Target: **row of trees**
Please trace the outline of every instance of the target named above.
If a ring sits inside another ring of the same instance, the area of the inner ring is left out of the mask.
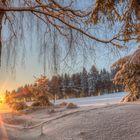
[[[116,92],[123,91],[123,87],[120,85],[116,85],[114,84],[112,79],[113,79],[117,71],[116,69],[112,69],[109,73],[106,69],[98,70],[95,65],[93,65],[90,70],[89,72],[85,69],[87,68],[83,68],[82,72],[71,74],[73,75],[70,75],[66,73],[61,75],[55,76],[54,75],[48,83],[49,91],[49,92],[53,94],[55,96],[53,97],[61,98],[80,97],[94,96],[101,95],[105,93],[111,93]]]
[[[105,93],[109,93],[123,91],[123,87],[119,85],[115,85],[112,80],[116,72],[116,70],[115,69],[110,72],[109,72],[105,69],[100,70],[100,71],[93,65],[90,70],[89,72],[85,69],[87,68],[83,68],[82,72],[72,74],[72,75],[67,74],[67,73],[60,75],[55,75],[50,79],[44,78],[43,76],[37,80],[39,82],[35,82],[36,83],[30,85],[26,85],[22,87],[20,87],[16,90],[14,90],[11,92],[7,92],[6,95],[11,95],[8,97],[10,97],[15,100],[15,99],[20,100],[24,100],[28,101],[36,99],[36,95],[44,93],[43,94],[42,96],[47,95],[47,96],[55,101],[57,99],[66,98],[77,97],[75,98],[81,97],[94,96],[101,95]],[[36,89],[36,85],[38,85],[38,83],[42,83],[42,79],[46,81],[47,82],[43,83],[43,87],[39,88]],[[35,93],[37,92],[38,94]]]
[[[13,104],[17,106],[17,101],[18,103],[22,103],[29,101],[33,101],[32,107],[33,106],[47,106],[51,105],[50,101],[49,101],[51,96],[48,92],[48,80],[46,76],[42,76],[38,78],[36,78],[36,79],[34,83],[35,84],[27,85],[23,86],[25,87],[20,87],[16,90],[14,90],[11,92],[6,91],[5,97],[6,101],[9,105],[13,105]]]
[[[47,47],[49,53],[53,52],[53,62],[51,65],[54,65],[56,70],[56,66],[58,66],[57,57],[64,53],[61,49],[61,44],[57,44],[60,49],[56,49],[56,42],[65,42],[69,44],[68,52],[71,52],[73,47],[72,46],[73,44],[77,44],[85,49],[81,44],[85,45],[88,38],[97,43],[102,43],[110,47],[115,46],[121,48],[128,46],[127,42],[135,43],[140,41],[140,0],[107,0],[105,1],[101,0],[91,1],[87,1],[88,4],[84,3],[82,7],[81,1],[69,0],[65,0],[61,1],[57,0],[46,0],[42,1],[38,0],[25,0],[16,2],[13,0],[1,0],[0,3],[0,61],[1,59],[1,55],[4,52],[2,48],[6,48],[7,52],[7,60],[5,56],[3,60],[7,61],[11,60],[12,71],[16,64],[15,60],[18,53],[15,51],[18,50],[19,52],[19,48],[14,46],[22,46],[20,45],[16,45],[20,42],[26,42],[25,38],[26,34],[29,35],[28,29],[31,28],[31,35],[34,35],[34,30],[38,32],[38,37],[34,40],[38,40],[40,45],[38,46],[44,46],[44,65],[46,61],[45,60],[46,46],[51,47],[47,44],[52,44],[47,40],[53,40],[51,52]],[[100,37],[96,35],[96,33],[103,34],[104,28],[108,29],[105,36]],[[54,34],[60,38],[64,39],[61,41],[56,41]],[[6,37],[2,34],[6,32]],[[6,43],[6,47],[1,47]],[[108,34],[110,30],[112,34]],[[128,81],[128,88],[130,83]],[[59,51],[61,53],[58,55]],[[27,27],[25,26],[27,23]],[[88,50],[91,51],[91,49]]]

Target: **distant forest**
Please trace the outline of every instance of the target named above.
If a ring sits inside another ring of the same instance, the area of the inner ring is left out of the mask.
[[[76,98],[80,97],[95,96],[112,93],[124,91],[124,90],[123,86],[119,85],[115,85],[113,82],[113,79],[117,71],[116,69],[112,69],[111,72],[107,71],[105,68],[99,71],[96,67],[94,64],[88,72],[84,66],[82,72],[72,74],[72,75],[67,74],[67,73],[57,76],[52,76],[48,83],[48,88],[49,92],[57,96],[55,97],[58,98],[71,98],[76,97]]]
[[[100,71],[93,65],[90,70],[89,73],[84,66],[82,72],[70,74],[66,73],[61,75],[55,75],[50,79],[46,79],[45,76],[38,80],[40,82],[45,80],[45,82],[43,82],[43,89],[41,87],[40,91],[49,96],[54,100],[58,99],[71,98],[75,98],[93,96],[97,96],[111,93],[124,91],[124,90],[123,86],[114,84],[112,79],[113,79],[117,71],[116,69],[112,69],[111,72],[110,72],[105,69],[100,70]],[[30,85],[26,85],[10,92],[6,91],[6,95],[10,95],[11,97],[16,99],[21,100],[25,99],[27,101],[35,100],[32,98],[35,96],[37,96],[33,93],[37,91],[33,88],[36,87],[36,83]]]

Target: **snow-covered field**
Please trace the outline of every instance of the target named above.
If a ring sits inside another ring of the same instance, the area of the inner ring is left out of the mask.
[[[87,107],[80,107],[73,109],[68,109],[65,107],[55,108],[54,112],[50,112],[50,109],[46,108],[37,110],[32,110],[26,114],[22,114],[10,113],[11,112],[5,113],[1,112],[0,117],[1,121],[0,126],[0,140],[140,140],[140,125],[139,121],[140,115],[140,101],[128,103],[116,104],[115,103],[119,102],[122,97],[126,95],[126,93],[122,93],[118,93],[108,94],[101,96],[81,98],[77,99],[57,100],[57,103],[60,103],[64,101],[69,102],[73,102],[81,106],[89,106]],[[26,128],[25,126],[26,123]]]
[[[123,92],[117,92],[119,93],[106,94],[99,96],[86,97],[82,98],[78,98],[64,99],[58,100],[57,99],[56,104],[58,104],[62,102],[72,102],[78,105],[79,106],[96,106],[110,104],[118,103],[121,99],[123,96],[127,95],[127,93]]]

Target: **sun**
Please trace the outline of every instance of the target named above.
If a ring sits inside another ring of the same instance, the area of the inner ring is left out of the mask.
[[[2,94],[0,94],[0,104],[4,103],[5,99],[5,96]]]
[[[0,113],[3,112],[11,112],[11,110],[7,104],[5,102],[5,96],[4,95],[0,95]]]

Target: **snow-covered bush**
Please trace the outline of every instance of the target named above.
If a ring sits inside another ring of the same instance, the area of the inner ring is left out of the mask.
[[[67,105],[67,109],[71,109],[79,107],[75,104],[73,103],[68,103]]]
[[[12,103],[10,107],[14,110],[17,111],[27,109],[28,107],[25,102],[16,102]]]
[[[51,96],[48,92],[48,80],[46,76],[41,76],[39,79],[38,77],[33,88],[33,91],[35,102],[33,105],[44,106],[49,106],[53,103],[50,103],[49,97]]]
[[[31,106],[34,107],[42,106],[40,105],[42,104],[38,101],[34,101],[36,102],[33,102]]]
[[[116,62],[113,65],[113,67],[120,69],[119,70],[116,74],[114,78],[114,82],[117,84],[121,84],[124,85],[125,89],[125,91],[129,93],[129,94],[122,99],[122,102],[127,102],[134,101],[140,98],[140,45],[137,50],[132,54],[128,56],[126,56],[120,59]]]
[[[63,107],[68,105],[68,103],[66,102],[61,102],[63,103],[58,104]]]

